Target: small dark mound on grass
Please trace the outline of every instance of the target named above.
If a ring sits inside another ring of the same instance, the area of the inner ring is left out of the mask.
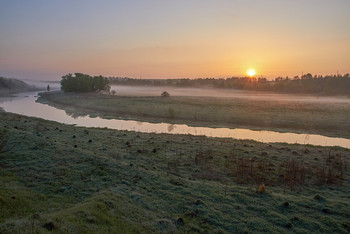
[[[323,207],[322,212],[326,214],[331,214],[331,213],[330,209],[326,208],[324,208]]]
[[[161,219],[157,221],[157,226],[160,231],[166,233],[170,233],[175,231],[176,229],[175,225],[169,220],[165,219]]]
[[[45,223],[42,227],[48,230],[49,231],[53,231],[51,230],[55,229],[55,225],[51,222],[47,222],[49,223]]]
[[[171,179],[168,181],[172,184],[176,186],[184,186],[184,181],[180,179]]]
[[[324,200],[326,199],[321,196],[317,194],[317,195],[314,196],[314,199],[318,201],[326,201]]]
[[[114,209],[115,207],[113,203],[109,201],[106,201],[104,202],[107,207],[111,209]]]
[[[287,202],[284,202],[282,206],[285,208],[289,208],[290,206],[291,205]]]
[[[177,219],[176,224],[178,226],[183,226],[185,224],[183,218],[182,219],[181,217]]]
[[[209,219],[205,218],[200,221],[204,224],[211,224],[211,221]]]
[[[189,211],[185,213],[186,216],[190,217],[194,218],[192,217],[197,217],[197,216],[196,212],[192,211]]]
[[[292,224],[291,223],[287,223],[286,225],[285,223],[285,228],[287,229],[291,229],[292,228]]]
[[[86,220],[87,223],[93,224],[97,223],[96,217],[90,216],[92,217],[87,217]]]
[[[197,200],[192,204],[196,205],[200,205],[204,204],[203,201],[202,201],[199,199]]]
[[[350,232],[350,224],[344,223],[342,223],[342,227],[348,232]]]

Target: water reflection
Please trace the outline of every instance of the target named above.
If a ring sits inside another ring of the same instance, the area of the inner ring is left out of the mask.
[[[248,139],[268,143],[276,142],[293,143],[329,146],[339,146],[347,148],[350,148],[350,139],[327,137],[319,135],[287,133],[282,133],[270,131],[255,131],[247,129],[212,128],[204,127],[191,127],[184,124],[154,123],[127,120],[113,119],[102,119],[99,117],[92,117],[84,115],[77,115],[72,112],[68,112],[43,104],[35,102],[36,98],[36,93],[27,93],[10,100],[8,99],[1,103],[0,105],[5,111],[20,114],[36,117],[67,124],[74,124],[79,126],[108,128],[120,130],[124,130],[151,133],[189,134],[192,135],[203,135],[213,137],[243,139]]]
[[[65,110],[65,112],[66,114],[74,119],[88,117],[88,114],[77,113],[73,111],[67,110]]]

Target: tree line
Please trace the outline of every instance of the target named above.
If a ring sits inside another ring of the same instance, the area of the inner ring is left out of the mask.
[[[105,91],[110,91],[110,84],[119,85],[142,86],[166,86],[177,87],[220,88],[255,91],[261,91],[281,93],[306,94],[329,95],[350,95],[350,77],[349,73],[342,75],[335,75],[319,76],[308,73],[300,77],[296,76],[292,78],[286,77],[278,77],[273,80],[268,80],[265,78],[235,77],[227,78],[204,78],[190,79],[186,78],[180,79],[139,79],[124,77],[114,77],[92,76],[80,73],[75,73],[74,75],[70,74],[62,76],[61,85],[61,89],[66,92],[82,92]]]
[[[111,84],[120,85],[145,86],[161,86],[184,87],[199,87],[236,89],[240,90],[261,91],[283,93],[331,95],[350,95],[350,77],[349,73],[342,75],[335,75],[319,76],[308,73],[300,77],[296,76],[292,78],[286,77],[278,77],[273,80],[268,80],[264,78],[236,77],[214,79],[216,78],[178,79],[139,79],[124,77],[110,77],[108,78]]]

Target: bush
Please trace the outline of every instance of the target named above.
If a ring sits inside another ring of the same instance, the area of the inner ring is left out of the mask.
[[[265,185],[264,184],[260,184],[257,191],[259,192],[257,193],[265,193],[266,191]]]
[[[162,92],[161,97],[169,97],[170,95],[167,91],[163,91],[165,92]]]
[[[84,92],[103,91],[109,91],[110,88],[108,79],[104,77],[100,76],[96,76],[92,77],[92,76],[80,73],[75,73],[75,77],[71,74],[66,75],[62,76],[61,85],[61,89],[65,92]]]

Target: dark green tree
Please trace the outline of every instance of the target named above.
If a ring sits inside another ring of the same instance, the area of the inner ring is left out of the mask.
[[[109,81],[107,78],[100,76],[95,76],[93,77],[89,75],[80,73],[75,73],[74,76],[71,74],[67,74],[69,75],[62,76],[61,85],[61,89],[65,92],[86,92],[105,91],[109,91],[110,88]]]

